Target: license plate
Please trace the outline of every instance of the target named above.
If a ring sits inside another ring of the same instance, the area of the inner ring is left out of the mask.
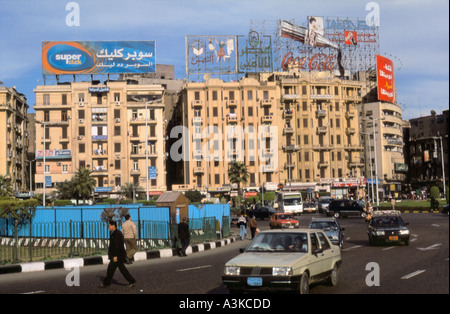
[[[398,241],[398,236],[389,236],[389,240],[392,241]]]
[[[290,225],[289,228],[292,229],[295,227],[292,225]]]
[[[258,277],[249,277],[247,280],[247,284],[250,286],[262,286],[263,280],[262,282],[262,278]]]

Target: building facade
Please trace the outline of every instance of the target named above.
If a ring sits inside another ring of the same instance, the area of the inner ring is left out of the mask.
[[[370,180],[369,185],[373,182],[375,187],[378,181],[378,195],[380,199],[390,196],[396,198],[401,198],[402,186],[406,183],[408,168],[405,162],[403,130],[409,127],[408,122],[402,119],[401,107],[397,104],[377,101],[363,104],[360,117],[361,128],[361,141],[364,145],[365,177]],[[376,194],[376,186],[373,192]]]
[[[147,175],[149,195],[159,194],[166,190],[165,145],[165,122],[164,87],[158,84],[143,85],[128,81],[107,81],[103,84],[95,80],[94,82],[76,82],[47,86],[37,86],[35,90],[36,98],[36,163],[36,193],[42,193],[45,185],[46,193],[55,190],[58,184],[70,179],[82,167],[90,169],[96,181],[96,193],[101,197],[117,197],[122,187],[127,183],[138,184],[143,191],[147,191]]]
[[[429,116],[420,117],[409,120],[411,128],[406,130],[405,134],[407,145],[406,155],[408,153],[409,179],[413,189],[419,189],[425,186],[429,187],[436,184],[441,185],[445,176],[447,186],[449,184],[448,155],[449,112],[449,110],[444,110],[441,115],[432,110]]]
[[[29,161],[27,155],[29,145],[27,112],[28,106],[26,97],[14,88],[9,88],[4,86],[0,86],[0,124],[3,126],[0,131],[0,175],[10,179],[11,180],[12,188],[15,193],[29,192]]]
[[[362,151],[359,135],[358,112],[361,102],[361,84],[357,81],[341,80],[325,72],[290,72],[252,75],[243,78],[237,82],[224,82],[218,79],[209,79],[204,82],[189,82],[184,85],[179,104],[182,108],[182,123],[189,131],[189,159],[183,161],[183,176],[184,182],[180,183],[186,188],[195,188],[217,193],[231,189],[227,174],[229,162],[238,159],[247,165],[250,175],[246,189],[258,188],[264,185],[276,186],[280,183],[295,188],[305,189],[310,187],[319,190],[331,190],[334,181],[351,180],[360,181],[363,172]],[[210,158],[205,158],[205,152],[219,152]],[[212,127],[213,132],[205,132],[205,127]],[[345,188],[340,194],[347,194],[349,188]]]

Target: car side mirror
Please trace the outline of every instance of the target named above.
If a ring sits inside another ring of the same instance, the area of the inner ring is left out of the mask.
[[[323,252],[323,249],[322,248],[319,248],[315,249],[312,253],[315,255],[319,254]]]

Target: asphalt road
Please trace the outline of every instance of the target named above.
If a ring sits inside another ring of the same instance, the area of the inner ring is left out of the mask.
[[[317,283],[311,287],[310,294],[449,294],[449,217],[441,214],[403,214],[403,219],[410,224],[411,240],[409,246],[395,245],[369,246],[367,236],[367,224],[360,218],[340,219],[341,226],[345,228],[345,244],[342,252],[343,264],[339,274],[339,282],[337,288]],[[181,295],[228,294],[228,290],[222,283],[221,278],[225,262],[239,254],[239,249],[247,246],[251,242],[248,238],[223,247],[190,255],[186,257],[174,257],[136,262],[132,265],[127,266],[130,272],[139,282],[132,288],[126,287],[127,283],[118,270],[110,287],[105,289],[97,287],[106,275],[106,265],[89,266],[70,270],[59,269],[39,272],[7,274],[0,275],[0,294],[174,294]],[[307,226],[311,218],[319,214],[306,214],[300,217],[301,226]],[[259,228],[268,230],[268,219],[262,221],[258,220]],[[235,227],[231,229],[237,234],[239,230]],[[380,278],[377,285],[375,278]]]

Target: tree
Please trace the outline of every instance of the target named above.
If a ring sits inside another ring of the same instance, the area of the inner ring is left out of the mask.
[[[126,183],[125,185],[121,187],[121,191],[125,196],[128,199],[132,199],[134,200],[139,192],[143,192],[144,191],[142,187],[139,186],[139,184],[131,183]]]
[[[13,190],[11,180],[10,178],[6,178],[5,176],[1,175],[0,176],[0,197],[8,197],[13,195]]]
[[[439,206],[439,202],[440,194],[439,188],[437,186],[433,186],[432,188],[431,186],[430,192],[431,202],[431,206],[430,206],[432,210],[437,210]]]
[[[231,183],[234,183],[238,185],[238,192],[239,196],[238,200],[240,203],[241,195],[241,187],[240,189],[241,183],[242,183],[246,184],[250,175],[247,167],[245,164],[238,161],[234,161],[229,164],[228,173],[228,178]]]
[[[200,191],[194,190],[190,190],[185,192],[185,197],[188,198],[191,203],[194,203],[201,202],[203,196]]]
[[[86,199],[90,199],[93,192],[95,188],[95,179],[91,175],[92,171],[83,167],[78,170],[73,179],[73,187],[74,195],[77,201],[77,205],[81,198],[85,204]]]

